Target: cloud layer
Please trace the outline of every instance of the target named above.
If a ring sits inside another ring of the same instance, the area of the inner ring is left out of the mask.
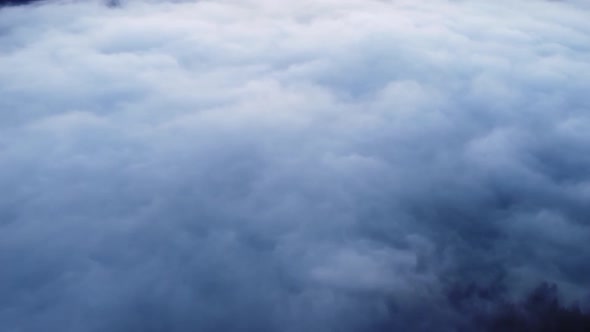
[[[178,1],[127,0],[114,7],[99,1],[50,1],[0,9],[0,245],[0,325],[4,331],[424,331],[538,330],[537,319],[588,325],[590,262],[590,96],[590,8],[581,1],[428,1],[308,0],[294,2],[262,0]]]

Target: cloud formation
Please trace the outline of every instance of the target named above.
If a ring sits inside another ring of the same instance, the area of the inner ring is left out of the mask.
[[[50,1],[0,8],[0,261],[0,326],[7,331],[434,331],[537,331],[558,321],[560,330],[588,327],[590,304],[590,172],[590,96],[590,8],[581,1],[425,1],[317,0],[121,1],[115,8],[100,1]]]

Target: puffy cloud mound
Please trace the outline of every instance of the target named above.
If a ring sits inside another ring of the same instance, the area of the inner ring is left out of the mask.
[[[590,94],[590,9],[584,1],[308,0],[98,1],[46,0],[31,5],[0,7],[0,308],[0,330],[13,332],[54,331],[96,332],[161,331],[588,331],[590,303]]]

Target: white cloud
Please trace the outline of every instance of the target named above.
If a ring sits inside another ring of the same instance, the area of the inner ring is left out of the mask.
[[[188,329],[240,331],[370,330],[374,323],[394,314],[397,326],[412,330],[452,329],[455,322],[444,307],[444,293],[452,281],[485,283],[500,270],[511,292],[520,292],[545,278],[579,291],[590,272],[585,266],[590,254],[581,240],[588,231],[587,157],[590,72],[590,37],[589,8],[580,2],[510,1],[294,1],[128,1],[115,8],[84,1],[47,1],[33,6],[0,8],[0,184],[4,190],[0,202],[0,289],[0,325],[12,331],[34,331],[51,327],[67,331],[184,331]],[[416,310],[436,311],[429,322],[416,319]],[[540,245],[551,254],[543,258],[533,254]]]

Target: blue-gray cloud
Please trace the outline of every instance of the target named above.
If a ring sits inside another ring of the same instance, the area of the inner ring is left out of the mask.
[[[43,1],[33,5],[0,8],[0,243],[0,328],[7,331],[436,331],[538,331],[541,326],[588,326],[590,259],[590,159],[586,150],[590,143],[590,36],[589,9],[582,1],[505,1],[303,1],[128,1],[107,7],[103,1]]]

